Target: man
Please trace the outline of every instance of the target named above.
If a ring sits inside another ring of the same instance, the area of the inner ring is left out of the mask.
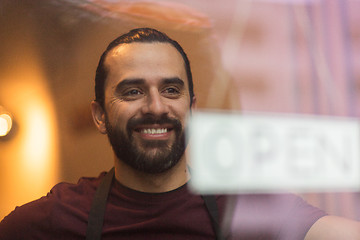
[[[0,225],[0,239],[84,239],[87,234],[89,240],[101,235],[102,239],[210,239],[221,238],[221,234],[216,223],[218,219],[223,222],[226,198],[222,195],[215,198],[198,196],[188,192],[187,185],[190,177],[184,152],[186,148],[184,133],[186,126],[186,116],[196,105],[189,60],[178,43],[170,39],[164,34],[153,29],[135,29],[113,41],[101,57],[96,76],[96,99],[91,105],[94,121],[100,132],[107,135],[114,151],[115,179],[112,179],[111,171],[107,175],[102,174],[97,178],[81,178],[77,185],[62,183],[55,186],[47,196],[18,208],[5,218]],[[223,235],[233,239],[286,239],[304,239],[352,239],[360,239],[358,224],[352,221],[325,215],[322,211],[309,206],[297,197],[285,195],[283,199],[287,202],[286,213],[278,222],[293,229],[289,223],[296,223],[296,231],[282,234],[287,229],[280,224],[269,231],[270,235],[261,231],[246,233],[231,230]],[[262,206],[254,206],[254,199],[266,199],[267,196],[245,196],[233,196],[242,205],[258,210]],[[235,208],[234,219],[243,213]],[[241,228],[242,222],[235,221]]]

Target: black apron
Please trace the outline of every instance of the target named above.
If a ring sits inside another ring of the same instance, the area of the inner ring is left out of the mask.
[[[114,177],[114,168],[112,168],[104,177],[101,182],[95,193],[94,197],[89,214],[88,220],[88,224],[86,234],[86,240],[100,240],[101,238],[103,223],[105,212],[107,200],[110,190],[112,181]],[[209,213],[211,220],[216,236],[217,240],[223,240],[222,234],[220,230],[219,223],[219,216],[218,209],[216,201],[215,196],[211,195],[202,195],[205,205]]]

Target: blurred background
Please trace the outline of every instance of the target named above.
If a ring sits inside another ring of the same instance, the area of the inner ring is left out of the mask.
[[[76,183],[80,176],[97,176],[101,171],[108,170],[113,164],[112,152],[105,136],[98,133],[91,120],[90,103],[94,98],[94,76],[99,57],[111,40],[135,27],[153,27],[165,32],[180,43],[188,54],[192,68],[199,108],[256,111],[276,113],[291,113],[354,117],[359,118],[360,111],[360,0],[228,0],[224,1],[192,0],[174,1],[76,0],[0,0],[0,220],[17,206],[45,195],[57,183],[63,181]],[[303,195],[309,202],[333,214],[360,220],[359,193],[311,193]]]

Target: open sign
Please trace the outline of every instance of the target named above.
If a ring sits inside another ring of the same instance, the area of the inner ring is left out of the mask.
[[[221,112],[195,112],[189,120],[189,149],[188,154],[193,168],[191,185],[195,191],[203,193],[228,193],[251,192],[288,191],[325,191],[360,190],[360,142],[359,138],[360,128],[358,120],[354,119],[291,115],[239,114],[232,114]]]

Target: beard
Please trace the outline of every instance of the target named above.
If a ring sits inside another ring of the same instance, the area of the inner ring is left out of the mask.
[[[108,139],[118,160],[123,162],[134,169],[145,173],[156,174],[165,172],[176,165],[184,154],[186,145],[185,142],[185,135],[180,120],[163,116],[160,118],[149,116],[143,118],[131,119],[128,122],[126,126],[126,133],[119,128],[115,127],[109,122],[107,114],[105,114],[105,121]],[[137,125],[147,125],[150,124],[171,124],[173,127],[172,131],[175,133],[175,139],[172,144],[167,140],[145,140],[139,139],[135,140],[133,136],[133,131]]]

